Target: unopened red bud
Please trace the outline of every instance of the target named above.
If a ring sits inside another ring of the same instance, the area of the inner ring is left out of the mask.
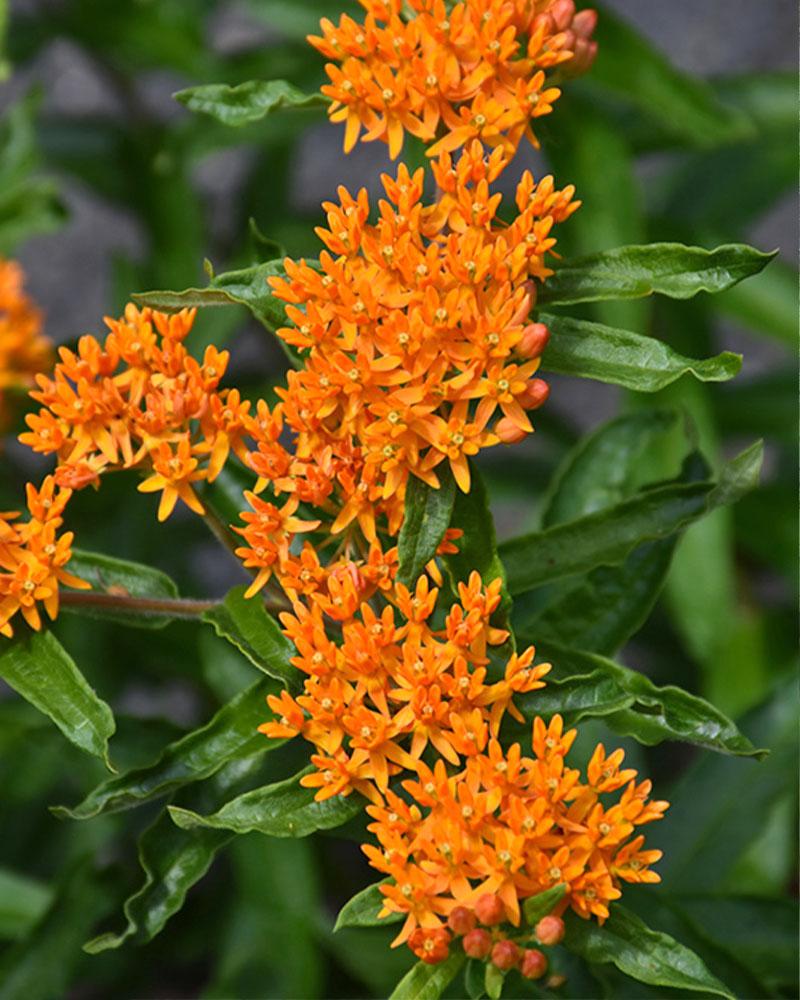
[[[481,929],[474,929],[465,935],[462,942],[464,951],[468,957],[476,959],[485,959],[492,947],[492,938],[488,931]]]
[[[536,979],[540,978],[545,974],[548,964],[546,956],[539,949],[526,949],[523,954],[520,965],[520,972],[525,978],[532,979]]]
[[[527,432],[522,429],[507,417],[502,417],[495,426],[494,430],[500,441],[506,444],[515,444],[521,441],[527,436]]]
[[[492,893],[487,893],[479,897],[475,905],[475,913],[479,921],[484,925],[491,926],[498,924],[503,921],[505,914],[505,909],[503,903],[497,895]]]
[[[564,921],[559,917],[552,915],[547,915],[539,920],[535,928],[535,933],[538,940],[543,944],[549,946],[555,945],[561,942],[565,933],[565,928]]]
[[[520,960],[521,954],[520,950],[516,944],[508,939],[497,941],[492,949],[491,956],[492,963],[498,968],[503,971],[507,971],[515,967]]]
[[[548,12],[552,17],[558,31],[564,31],[569,27],[575,15],[575,5],[574,0],[555,0]]]
[[[458,906],[453,909],[448,918],[448,924],[451,930],[457,935],[465,935],[472,931],[476,925],[476,918],[474,913],[470,910],[462,906]]]
[[[549,395],[550,389],[548,384],[541,379],[535,378],[528,382],[524,391],[518,398],[519,403],[524,409],[529,410],[536,409],[543,405]]]
[[[563,38],[562,49],[574,52],[578,40],[576,34],[570,29],[563,32]]]
[[[520,340],[515,350],[523,357],[531,359],[538,357],[543,353],[549,341],[550,336],[550,332],[547,326],[542,323],[534,323],[525,327]]]
[[[592,9],[585,9],[578,12],[573,19],[572,25],[572,29],[578,36],[588,40],[593,33],[596,27],[598,19],[597,11]]]

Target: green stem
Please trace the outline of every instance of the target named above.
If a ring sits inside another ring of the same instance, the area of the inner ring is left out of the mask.
[[[220,604],[215,600],[175,598],[169,599],[139,597],[102,593],[69,590],[60,592],[60,603],[63,607],[111,610],[115,609],[142,614],[164,615],[175,618],[197,619]]]

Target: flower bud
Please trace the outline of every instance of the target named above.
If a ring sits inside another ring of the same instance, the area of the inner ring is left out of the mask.
[[[541,918],[536,925],[535,932],[537,939],[543,944],[549,946],[555,945],[561,942],[565,933],[565,928],[564,921],[559,917],[552,915],[548,915]]]
[[[512,941],[505,939],[495,943],[491,953],[491,961],[497,968],[503,971],[507,971],[515,967],[519,962],[521,955],[520,950],[516,944]]]
[[[573,19],[572,28],[576,35],[587,40],[589,40],[595,29],[598,19],[597,11],[592,9],[585,9],[578,12]]]
[[[539,357],[543,352],[549,340],[550,334],[549,330],[545,324],[541,323],[533,323],[525,327],[521,338],[516,347],[516,352],[520,355],[525,358],[531,359]]]
[[[548,12],[552,17],[558,31],[564,31],[570,26],[575,14],[575,5],[574,0],[555,0]]]
[[[542,977],[546,972],[548,964],[546,956],[539,949],[526,949],[523,954],[520,966],[520,972],[525,978],[532,979],[537,979]]]
[[[476,959],[485,959],[492,947],[492,938],[488,931],[481,929],[473,929],[463,937],[463,948],[468,957]]]
[[[494,427],[494,431],[500,441],[506,444],[515,444],[521,441],[527,436],[527,432],[523,430],[516,424],[507,417],[502,417]]]
[[[550,389],[548,384],[541,379],[534,378],[527,383],[524,391],[518,398],[519,403],[524,409],[529,410],[537,409],[543,405],[549,396]]]
[[[488,893],[479,897],[475,905],[475,913],[479,921],[484,925],[491,926],[501,923],[505,916],[505,909],[503,903],[497,895],[492,893]]]
[[[460,936],[465,935],[474,930],[476,923],[476,918],[474,913],[465,907],[461,906],[457,906],[451,912],[448,919],[448,924],[453,933]]]

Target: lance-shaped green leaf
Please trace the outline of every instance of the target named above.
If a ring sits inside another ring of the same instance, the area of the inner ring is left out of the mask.
[[[209,115],[225,125],[237,127],[254,123],[273,113],[280,111],[318,110],[326,108],[330,101],[321,93],[307,94],[285,80],[260,81],[252,80],[235,86],[212,84],[185,89],[174,94],[174,98],[191,111]]]
[[[568,949],[579,955],[591,964],[612,964],[625,974],[638,981],[650,985],[675,989],[681,992],[709,994],[733,1000],[733,995],[708,969],[700,957],[668,935],[651,929],[636,915],[616,903],[611,906],[610,916],[601,928],[596,922],[582,920],[570,912],[566,917],[567,930],[564,941]]]
[[[390,996],[388,1000],[437,1000],[454,979],[465,963],[466,957],[463,952],[456,951],[443,962],[431,965],[420,961],[404,976]]]
[[[290,659],[296,655],[295,647],[283,633],[278,624],[265,608],[263,602],[258,596],[248,599],[244,597],[246,586],[242,585],[231,589],[221,604],[203,615],[203,620],[212,625],[219,636],[231,642],[260,670],[288,686],[298,686],[300,673],[290,664]]]
[[[550,328],[552,336],[542,358],[542,369],[554,373],[594,379],[636,391],[651,393],[661,389],[687,374],[705,382],[727,381],[735,376],[741,368],[742,357],[729,351],[701,360],[684,357],[659,340],[624,330],[570,317],[541,313],[538,318]]]
[[[563,262],[542,287],[537,302],[562,305],[589,302],[637,298],[658,294],[678,299],[688,299],[701,292],[714,293],[725,291],[744,279],[762,271],[774,256],[743,244],[728,244],[711,250],[674,243],[655,243],[647,245],[622,247]]]
[[[709,84],[680,71],[632,27],[603,7],[596,34],[599,45],[597,59],[592,69],[590,86],[606,90],[628,104],[633,104],[649,117],[657,120],[666,132],[678,139],[700,148],[706,148],[747,138],[755,132],[751,123],[739,109],[722,102]]]
[[[446,530],[450,524],[456,492],[455,481],[449,469],[439,474],[440,487],[435,489],[414,476],[410,477],[406,493],[404,518],[399,537],[399,565],[397,580],[412,589],[427,563],[433,558]]]
[[[243,691],[219,710],[207,724],[167,746],[152,765],[136,769],[98,785],[76,808],[56,807],[51,810],[61,818],[86,819],[97,815],[126,809],[167,794],[179,787],[209,777],[231,762],[257,755],[280,746],[285,741],[269,739],[257,731],[259,726],[271,713],[264,703],[268,694],[277,693],[279,686],[277,682],[265,678]]]
[[[585,573],[600,565],[612,565],[622,562],[634,548],[645,542],[668,537],[717,507],[734,502],[757,484],[762,460],[763,445],[759,441],[725,466],[718,482],[658,487],[644,491],[632,499],[587,516],[502,543],[498,549],[505,568],[509,591],[513,596],[550,581],[578,573]]]
[[[149,566],[97,553],[74,549],[68,570],[92,585],[91,594],[105,595],[116,598],[125,597],[158,600],[174,600],[179,596],[177,586],[165,573]],[[94,618],[100,618],[139,628],[162,628],[172,620],[174,616],[145,608],[122,608],[116,601],[113,606],[89,601],[85,604],[65,604],[64,611]]]
[[[236,833],[260,832],[270,836],[283,837],[304,837],[318,830],[334,829],[358,814],[363,808],[364,800],[355,793],[347,797],[338,795],[319,802],[314,799],[315,790],[300,785],[300,778],[314,769],[308,768],[291,778],[250,791],[228,802],[216,812],[209,815],[201,815],[193,811],[175,806],[168,807],[173,820],[182,829],[206,828],[232,831]]]
[[[544,917],[548,915],[565,894],[567,888],[565,884],[560,883],[525,900],[523,907],[525,918],[528,924],[533,927]]]
[[[504,596],[503,607],[508,607],[508,596],[505,590],[505,568],[499,557],[493,518],[491,512],[488,495],[484,481],[474,464],[470,463],[471,487],[469,493],[456,492],[451,521],[452,527],[463,530],[463,536],[455,542],[458,551],[445,557],[445,563],[453,582],[467,581],[472,571],[477,571],[486,585],[499,577],[504,580]]]
[[[404,919],[403,914],[397,913],[391,913],[382,918],[378,915],[383,906],[385,898],[380,889],[381,883],[376,883],[365,888],[351,898],[342,908],[339,913],[334,927],[334,931],[349,927],[370,927],[387,925],[399,922]]]
[[[68,739],[79,748],[102,759],[112,771],[108,753],[108,740],[115,730],[115,721],[110,707],[98,697],[70,656],[50,631],[34,633],[22,633],[13,640],[3,640],[4,648],[0,656],[0,676],[25,699],[50,718]]]
[[[138,303],[165,312],[174,312],[186,308],[200,308],[226,306],[233,304],[244,306],[259,323],[272,333],[287,323],[283,302],[274,295],[267,278],[286,275],[282,261],[272,260],[255,266],[212,276],[206,288],[190,288],[179,291],[151,291],[135,294],[131,297]],[[299,368],[300,363],[298,351],[279,339],[279,343],[291,364]]]
[[[728,717],[706,701],[675,686],[658,687],[645,675],[599,655],[539,642],[536,653],[553,663],[545,689],[519,697],[518,705],[527,718],[563,714],[572,724],[588,717],[601,718],[619,734],[632,736],[645,745],[654,745],[668,740],[685,742],[731,755],[764,757],[768,751],[756,749]],[[519,642],[529,641],[520,636]]]
[[[9,940],[23,937],[41,917],[47,909],[53,898],[53,892],[50,887],[37,880],[2,867],[0,871],[0,939]]]

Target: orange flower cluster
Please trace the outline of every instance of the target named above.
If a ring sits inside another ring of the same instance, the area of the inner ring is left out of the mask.
[[[18,263],[0,258],[0,424],[5,424],[9,417],[2,398],[8,389],[27,389],[33,385],[33,376],[51,366],[51,344],[42,333],[41,313],[23,290],[23,273]]]
[[[431,768],[419,761],[415,778],[401,782],[409,801],[389,790],[383,804],[366,808],[375,821],[368,827],[381,845],[363,847],[372,865],[390,879],[379,887],[385,899],[381,915],[402,914],[406,918],[394,945],[407,941],[420,959],[436,962],[447,958],[452,930],[482,922],[493,926],[505,921],[518,928],[521,922],[521,901],[562,884],[566,892],[555,908],[556,915],[570,907],[584,919],[594,915],[601,923],[609,916],[608,903],[620,897],[620,882],[658,882],[660,877],[648,867],[662,856],[659,850],[643,850],[644,839],[635,828],[661,818],[668,803],[648,800],[651,782],[636,783],[636,771],[622,768],[623,750],[607,755],[599,744],[588,765],[585,783],[578,770],[567,767],[564,760],[577,731],[564,732],[562,718],[556,714],[547,726],[538,716],[533,723],[532,757],[523,757],[518,743],[505,750],[486,728],[476,733],[460,770],[449,774],[441,759]],[[601,797],[623,790],[613,805],[602,802]]]
[[[110,332],[102,342],[89,334],[80,338],[76,352],[61,347],[53,376],[37,375],[38,389],[30,393],[44,408],[25,419],[30,429],[19,440],[41,454],[56,454],[58,464],[54,474],[57,484],[74,490],[99,483],[101,475],[114,470],[136,468],[148,474],[138,488],[143,492],[161,492],[158,520],[167,519],[179,498],[200,515],[205,512],[192,484],[215,480],[232,449],[244,458],[249,403],[241,400],[238,390],[217,390],[228,363],[228,353],[209,346],[201,363],[191,356],[183,343],[192,326],[196,311],[186,309],[172,316],[128,305],[121,320],[106,319]]]
[[[428,143],[439,138],[427,151],[429,156],[457,149],[474,138],[491,147],[501,146],[512,155],[525,135],[538,146],[530,121],[549,113],[561,91],[548,83],[548,74],[577,75],[590,67],[597,49],[591,38],[597,18],[593,10],[576,11],[574,0],[470,0],[446,5],[444,0],[360,0],[367,13],[362,24],[343,14],[337,26],[326,18],[321,21],[322,37],[309,36],[309,40],[330,62],[325,67],[331,83],[321,89],[332,101],[329,112],[332,122],[345,122],[344,151],[351,151],[364,127],[364,142],[379,139],[387,142],[392,160],[401,153],[405,131]]]
[[[58,534],[63,522],[62,515],[72,490],[59,488],[52,476],[48,476],[38,490],[29,483],[26,488],[29,519],[19,523],[19,512],[0,513],[0,634],[9,637],[14,633],[9,619],[20,611],[28,625],[37,630],[41,628],[41,616],[37,604],[42,604],[49,617],[55,619],[59,605],[59,582],[75,588],[89,588],[88,584],[66,571],[65,567],[71,556],[72,532]]]

